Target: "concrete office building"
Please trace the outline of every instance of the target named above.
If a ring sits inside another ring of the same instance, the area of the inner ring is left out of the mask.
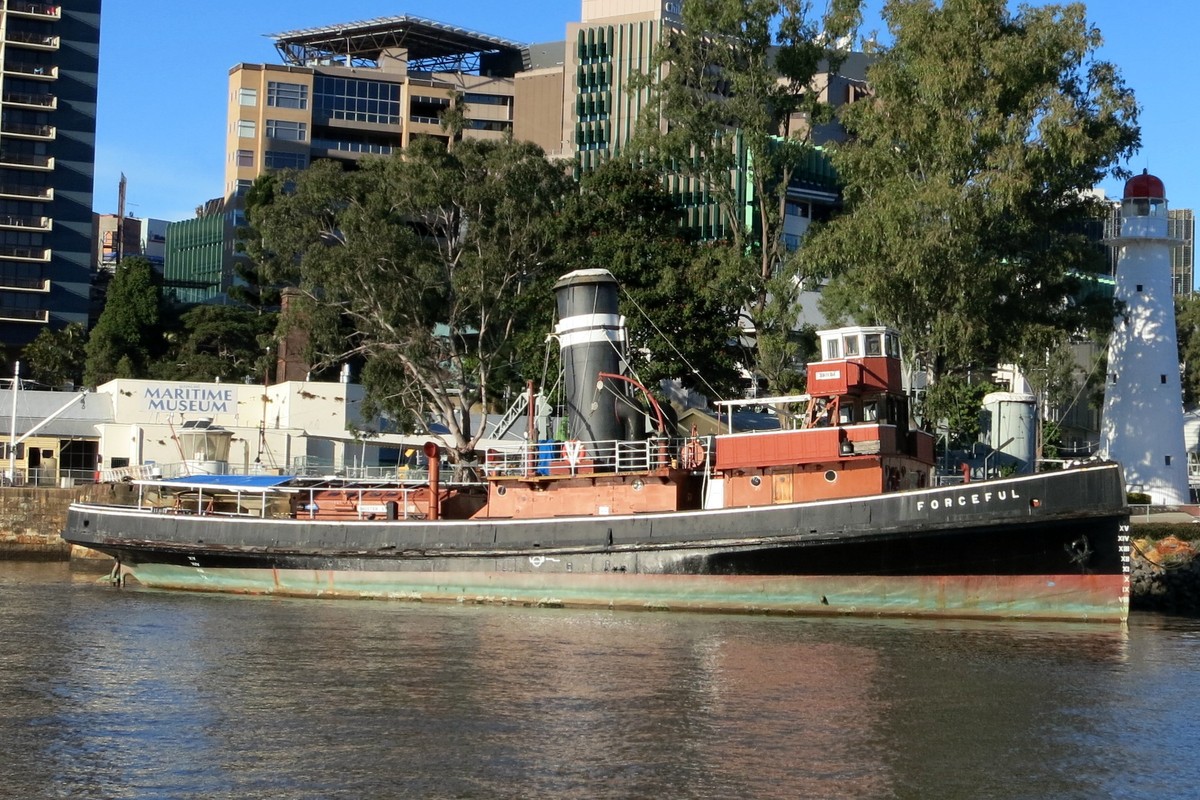
[[[67,5],[25,1],[0,4],[0,30],[4,31],[0,54],[0,342],[14,348],[28,343],[47,327],[59,329],[72,322],[87,323],[92,267],[92,215],[100,0],[75,0]]]
[[[113,273],[122,258],[143,255],[143,220],[132,217],[123,218],[115,214],[94,214],[93,219],[93,243],[95,250],[93,262],[98,271]]]
[[[406,148],[417,136],[448,140],[440,115],[459,102],[464,110],[463,138],[501,140],[510,135],[537,143],[551,153],[561,150],[561,46],[537,47],[412,16],[397,16],[273,34],[283,64],[238,64],[229,71],[225,181],[225,240],[232,243],[237,226],[243,225],[242,198],[256,177],[269,169],[302,168],[321,158],[352,162],[370,154],[385,155]],[[225,247],[222,291],[234,281],[232,245]],[[519,106],[523,106],[526,124],[517,125]]]

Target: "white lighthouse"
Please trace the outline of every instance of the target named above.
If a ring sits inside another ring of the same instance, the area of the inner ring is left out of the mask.
[[[1189,502],[1181,384],[1172,293],[1171,249],[1179,243],[1168,235],[1168,213],[1163,181],[1145,172],[1127,181],[1123,197],[1120,234],[1108,242],[1118,248],[1115,295],[1125,306],[1123,315],[1117,317],[1109,348],[1107,376],[1101,428],[1101,455],[1122,464],[1128,491],[1148,493],[1153,504],[1183,504]]]

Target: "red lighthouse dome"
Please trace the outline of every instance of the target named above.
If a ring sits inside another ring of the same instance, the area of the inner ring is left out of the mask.
[[[1124,191],[1124,199],[1162,199],[1166,197],[1164,184],[1160,179],[1143,170],[1142,174],[1135,176],[1127,181]]]

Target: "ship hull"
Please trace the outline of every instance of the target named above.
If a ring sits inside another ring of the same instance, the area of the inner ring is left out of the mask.
[[[1103,465],[999,481],[846,500],[710,511],[534,520],[479,519],[458,521],[328,522],[163,514],[109,506],[73,505],[64,539],[114,556],[122,573],[154,588],[326,597],[357,597],[575,607],[638,608],[738,612],[1123,621],[1128,613],[1128,519],[1119,467]]]

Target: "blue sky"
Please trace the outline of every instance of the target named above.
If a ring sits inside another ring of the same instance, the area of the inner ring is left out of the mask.
[[[128,178],[126,211],[138,217],[176,220],[192,217],[196,206],[222,194],[227,73],[237,62],[280,62],[269,34],[377,17],[411,14],[523,42],[555,41],[564,38],[566,23],[580,18],[580,0],[458,0],[454,2],[363,0],[292,0],[286,3],[222,0],[194,3],[158,0],[106,0],[102,15],[94,211],[115,213],[120,173]],[[1125,0],[1099,0],[1087,3],[1089,18],[1099,27],[1106,41],[1101,56],[1115,63],[1141,103],[1142,149],[1126,166],[1137,173],[1146,167],[1164,181],[1171,207],[1200,209],[1200,156],[1188,137],[1200,129],[1200,105],[1192,100],[1200,72],[1195,35],[1200,26],[1200,4],[1193,0],[1154,0],[1136,5]],[[1101,187],[1119,198],[1123,182],[1110,180]],[[882,27],[877,20],[864,26],[864,32]]]

